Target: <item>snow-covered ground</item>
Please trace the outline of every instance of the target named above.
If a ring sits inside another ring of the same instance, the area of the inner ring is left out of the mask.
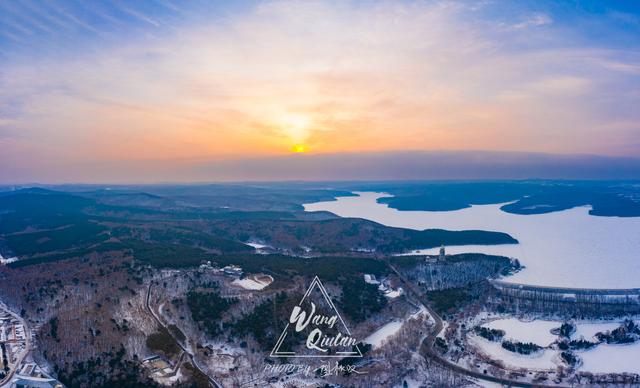
[[[557,336],[552,334],[550,330],[561,326],[562,322],[540,320],[528,321],[522,321],[516,318],[506,318],[494,320],[481,326],[505,331],[505,339],[512,339],[519,342],[526,343],[530,342],[538,345],[544,347],[548,346],[556,340]]]
[[[250,246],[256,249],[260,249],[269,247],[271,246],[255,242],[246,242],[245,244]]]
[[[493,342],[485,339],[474,334],[468,336],[469,343],[477,348],[486,355],[495,360],[500,360],[507,366],[514,368],[524,368],[540,370],[554,369],[559,361],[557,351],[548,349],[544,349],[533,354],[527,355],[523,355],[509,351],[503,348],[500,342]],[[530,342],[546,348],[558,338],[550,332],[551,329],[559,327],[563,322],[540,320],[524,321],[511,317],[492,320],[482,325],[484,327],[501,330],[505,332],[504,339],[525,343]]]
[[[477,252],[517,257],[526,268],[505,280],[519,283],[563,287],[602,288],[635,288],[640,286],[637,275],[640,271],[640,261],[636,258],[640,249],[640,217],[597,217],[588,214],[589,207],[581,207],[546,214],[528,215],[509,214],[500,210],[500,204],[481,205],[454,211],[433,212],[421,211],[398,211],[375,201],[387,194],[367,192],[355,197],[340,197],[335,201],[320,202],[304,205],[306,211],[329,211],[343,217],[354,217],[368,219],[386,225],[420,230],[434,228],[453,230],[481,230],[505,232],[519,240],[520,244],[460,248],[446,247],[447,253]]]
[[[246,242],[245,244],[250,246],[254,248],[256,251],[256,253],[263,254],[268,254],[270,250],[273,250],[273,247],[269,245],[263,243],[257,242]]]
[[[570,337],[573,339],[580,339],[581,337],[587,340],[592,340],[596,333],[600,332],[605,333],[603,332],[611,331],[619,327],[621,323],[616,321],[609,322],[587,322],[578,324],[575,333]]]
[[[513,368],[522,368],[540,370],[555,369],[557,365],[557,351],[545,349],[530,355],[523,355],[503,349],[500,342],[492,342],[473,334],[468,336],[468,340],[470,344],[480,349],[480,351],[494,360],[500,360],[507,366]]]
[[[364,342],[371,344],[373,348],[377,348],[381,346],[386,339],[395,334],[399,331],[403,324],[403,321],[393,321],[386,324],[364,339]]]
[[[384,296],[390,299],[393,299],[398,297],[402,295],[403,292],[401,288],[399,288],[395,290],[390,290],[384,293]]]
[[[580,368],[581,371],[588,371],[594,373],[636,373],[640,374],[640,343],[638,342],[632,344],[616,345],[601,344],[594,348],[586,351],[575,352],[583,360],[583,364]]]
[[[273,278],[269,275],[261,275],[259,276],[253,275],[247,277],[243,279],[236,279],[232,281],[232,284],[248,290],[261,290],[273,282]]]
[[[443,324],[442,329],[439,333],[438,332],[436,337],[438,337],[444,339],[445,339],[445,336],[444,336],[446,332],[448,327],[449,327],[449,323],[447,321],[443,321]]]
[[[216,341],[203,344],[203,345],[211,350],[209,357],[203,359],[206,369],[214,373],[227,373],[231,368],[238,367],[240,368],[248,366],[249,360],[244,356],[246,355],[245,350],[234,344],[227,343],[225,342]]]
[[[501,388],[505,387],[501,384],[477,379],[469,379],[474,382],[474,383],[473,387],[480,386],[478,387],[489,388]]]
[[[600,344],[590,350],[576,351],[576,355],[583,359],[578,371],[597,373],[640,373],[640,341],[633,344],[615,345]],[[546,349],[533,355],[521,355],[503,349],[500,342],[492,342],[473,334],[468,334],[469,343],[478,348],[483,353],[495,360],[502,360],[507,366],[534,369],[551,369],[561,364],[559,357],[560,350]],[[551,329],[560,327],[563,322],[542,320],[524,321],[513,318],[500,318],[484,324],[482,326],[506,331],[505,338],[521,342],[531,342],[544,347],[548,346],[558,338],[550,333]],[[572,334],[571,339],[581,339],[592,340],[596,333],[611,331],[621,326],[622,321],[604,321],[600,322],[586,321],[576,323],[576,331]]]
[[[165,385],[171,385],[175,383],[180,380],[184,380],[184,375],[183,377],[182,372],[179,368],[174,375],[166,377],[161,376],[160,373],[156,372],[157,373],[152,374],[153,379],[159,383]]]
[[[409,388],[418,388],[425,385],[420,382],[419,381],[409,377],[405,377],[402,384],[398,384],[393,388],[404,388],[404,382],[406,382],[406,387]]]
[[[17,257],[13,257],[5,258],[0,254],[0,264],[8,264],[17,261],[18,259]]]
[[[421,316],[424,316],[429,318],[430,320],[431,318],[431,317],[425,307],[421,305],[419,308],[420,309],[409,317],[412,318],[417,318]]]

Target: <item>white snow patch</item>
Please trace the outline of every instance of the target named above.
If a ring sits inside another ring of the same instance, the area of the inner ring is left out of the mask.
[[[364,342],[371,344],[373,348],[377,348],[381,346],[386,339],[395,334],[399,331],[403,324],[403,321],[393,321],[384,325],[373,333],[364,339]]]
[[[611,331],[619,327],[622,324],[619,322],[590,322],[588,323],[578,323],[576,328],[576,332],[570,337],[573,339],[580,339],[581,337],[587,340],[592,340],[596,333],[600,332],[604,333],[608,331]]]
[[[256,249],[260,249],[270,247],[269,245],[259,243],[255,242],[246,242],[245,244],[250,246]]]
[[[12,263],[16,261],[18,261],[18,257],[14,257],[4,258],[0,255],[0,264],[7,264]]]
[[[468,335],[469,343],[477,347],[483,353],[492,359],[501,361],[507,366],[515,368],[522,368],[540,370],[556,369],[556,364],[554,361],[557,352],[549,349],[544,349],[531,355],[523,355],[509,351],[503,348],[499,342],[492,342],[475,335]]]
[[[439,338],[445,339],[444,335],[445,335],[446,332],[449,325],[450,324],[446,321],[443,321],[443,325],[442,330],[438,333],[436,337],[441,337]]]
[[[594,373],[636,373],[640,374],[640,342],[623,345],[615,345],[601,344],[591,350],[575,352],[583,361],[580,371],[588,371]]]
[[[537,320],[531,321],[522,321],[515,318],[507,318],[494,320],[482,326],[494,329],[504,330],[506,332],[505,339],[511,339],[519,342],[526,343],[530,342],[538,345],[544,347],[548,346],[557,339],[557,336],[551,334],[550,330],[561,326],[562,322]]]
[[[384,296],[390,299],[393,299],[398,297],[402,295],[403,293],[403,292],[402,288],[399,288],[395,290],[390,290],[384,293]]]
[[[264,275],[260,276],[250,276],[243,279],[236,279],[231,283],[248,290],[261,290],[263,289],[273,282],[273,278],[269,275]]]

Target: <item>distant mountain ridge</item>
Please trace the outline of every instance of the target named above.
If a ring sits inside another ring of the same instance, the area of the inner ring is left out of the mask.
[[[166,159],[142,162],[132,160],[106,161],[95,164],[96,172],[77,175],[62,169],[57,174],[45,174],[39,171],[33,173],[4,171],[0,180],[10,185],[35,181],[50,184],[74,181],[79,182],[109,184],[128,183],[132,184],[204,182],[260,182],[297,180],[302,181],[346,181],[407,180],[529,179],[597,179],[601,180],[640,179],[640,158],[590,155],[566,155],[524,152],[468,151],[396,151],[392,152],[375,152],[316,154],[312,153],[265,157],[246,157],[242,159],[226,160],[190,161]]]

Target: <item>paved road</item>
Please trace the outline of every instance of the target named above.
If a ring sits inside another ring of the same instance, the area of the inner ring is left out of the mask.
[[[405,278],[393,265],[387,263],[392,271],[400,278],[406,290],[412,293],[414,297],[418,300],[429,313],[434,320],[435,324],[433,331],[428,335],[424,339],[420,346],[420,353],[423,357],[428,358],[436,362],[442,366],[461,374],[477,379],[514,387],[523,387],[560,388],[563,386],[557,385],[541,385],[528,383],[491,376],[472,370],[467,369],[457,364],[455,364],[441,357],[433,347],[436,337],[442,330],[444,326],[441,318],[429,305],[423,292],[416,286]]]
[[[153,282],[154,281],[150,281],[147,291],[146,300],[146,307],[149,312],[157,323],[167,331],[174,339],[183,352],[180,357],[178,361],[177,366],[184,358],[185,353],[194,367],[194,368],[198,369],[201,373],[207,377],[211,385],[217,388],[223,388],[223,385],[203,371],[203,370],[198,364],[193,354],[188,351],[174,335],[156,314],[154,310],[150,307],[150,295]]]
[[[18,319],[22,324],[24,329],[25,337],[25,349],[19,356],[15,365],[0,383],[0,387],[9,386],[11,380],[18,369],[31,350],[31,333],[25,320],[17,314],[10,310],[4,303],[0,302],[0,308],[6,311]]]

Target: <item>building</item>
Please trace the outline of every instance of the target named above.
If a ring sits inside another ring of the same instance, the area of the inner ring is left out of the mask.
[[[64,385],[44,372],[36,363],[25,363],[22,367],[16,374],[12,380],[10,387],[15,388],[64,388]]]
[[[16,375],[12,381],[11,386],[13,388],[64,388],[64,385],[57,380],[52,378],[46,377],[36,377],[28,376]]]
[[[439,251],[439,260],[445,260],[445,256],[446,256],[445,252],[445,248],[444,245],[442,245]]]
[[[167,360],[157,355],[153,355],[144,359],[142,363],[145,367],[149,369],[153,377],[157,377],[162,378],[169,377],[175,375],[176,371],[174,369],[172,364]]]
[[[368,284],[372,284],[376,285],[381,283],[376,279],[375,275],[371,274],[364,274],[364,281]]]
[[[243,272],[241,267],[233,265],[229,265],[222,268],[224,274],[230,276],[238,277],[242,276]]]
[[[213,268],[211,261],[205,261],[201,263],[199,267],[200,270],[212,270]]]

